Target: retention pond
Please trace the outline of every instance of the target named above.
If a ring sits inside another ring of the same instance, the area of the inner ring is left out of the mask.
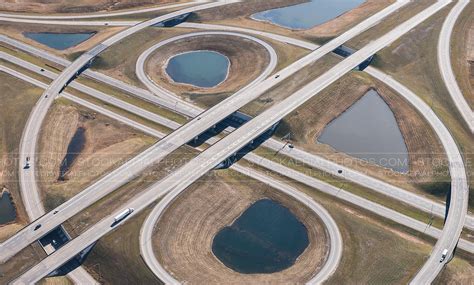
[[[86,33],[49,33],[45,32],[41,33],[25,32],[24,36],[40,43],[49,47],[59,50],[64,50],[71,47],[75,46],[87,40],[92,37],[95,33],[94,32]]]
[[[306,227],[293,215],[289,209],[272,200],[266,199],[262,199],[251,205],[233,224],[222,229],[214,238],[212,246],[212,250],[216,257],[228,267],[238,272],[247,274],[262,273],[271,273],[283,270],[293,265],[298,257],[303,253],[309,243],[307,231]]]
[[[11,200],[10,194],[6,191],[2,191],[4,192],[0,192],[0,225],[8,223],[14,221],[16,218],[16,211],[14,206]]]
[[[209,88],[214,87],[223,82],[227,77],[229,70],[230,63],[228,58],[220,53],[212,51],[204,51],[195,51],[179,54],[169,59],[166,68],[166,73],[170,76],[173,81],[180,83],[188,84],[203,88]]]
[[[398,172],[408,172],[409,168],[408,153],[404,139],[400,131],[394,115],[390,108],[375,90],[371,90],[337,118],[327,125],[318,139],[320,143],[328,144],[337,150],[372,163],[388,168]]]
[[[313,0],[309,2],[296,5],[263,11],[252,15],[252,18],[257,20],[269,22],[286,28],[295,29],[309,29],[313,27],[329,21],[360,5],[366,1],[364,0]]]

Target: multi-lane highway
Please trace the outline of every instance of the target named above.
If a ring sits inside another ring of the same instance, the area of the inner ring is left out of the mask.
[[[452,178],[453,176],[453,186],[461,186],[456,189],[461,189],[465,180],[465,173],[457,173],[460,172],[459,167],[452,167],[451,169],[450,167]],[[424,281],[429,280],[430,276],[432,275],[432,271],[436,271],[436,270],[440,271],[437,269],[432,269],[435,267],[431,264],[427,264],[429,265],[424,267],[429,268],[426,270],[422,269],[420,272],[419,276],[421,276],[420,280]],[[463,202],[468,201],[458,193],[457,198],[458,202],[456,206],[456,209],[463,205]],[[451,228],[451,233],[456,239],[456,235],[459,236],[458,230],[459,228],[459,224],[452,227]],[[456,214],[458,213],[457,212],[452,215],[452,211],[451,210],[448,216],[448,221],[451,216],[456,216],[459,217],[461,221],[463,218],[461,212],[461,216]],[[445,229],[444,228],[440,241],[436,244],[444,244],[441,241],[446,234],[446,226]],[[441,8],[437,7],[434,7],[437,5],[433,5],[431,9],[426,9],[431,11],[428,13],[434,12]],[[438,3],[441,7],[445,5],[446,3],[451,1],[439,1]],[[449,241],[445,239],[444,243],[449,245]],[[332,80],[331,75],[327,75],[329,76],[327,80]],[[456,158],[452,161],[458,162],[457,157],[453,157]],[[255,132],[260,132],[261,129],[257,126],[258,130]],[[364,53],[357,52],[356,54],[360,53],[360,55],[363,55]],[[460,160],[460,164],[463,165],[462,160]],[[270,117],[267,119],[274,120],[272,119],[274,118]],[[457,148],[453,152],[454,154],[457,150],[458,153]],[[462,221],[460,225],[462,229]],[[429,274],[425,274],[425,272],[431,273]],[[164,199],[168,199],[169,196],[168,196]],[[437,247],[435,247],[435,252],[437,249]],[[357,58],[353,56],[352,56],[352,58]],[[452,201],[452,207],[454,206]],[[232,134],[227,137],[234,135]],[[215,145],[218,145],[222,142],[219,143]],[[462,165],[462,170],[464,170],[463,167]],[[227,139],[226,137],[223,141]],[[455,169],[454,174],[453,173],[453,169],[454,171]],[[445,144],[445,148],[447,148]],[[347,60],[343,61],[346,62]],[[238,132],[239,130],[235,131]],[[430,263],[430,261],[427,262]],[[335,76],[337,75],[332,75]],[[245,137],[244,140],[246,139]],[[452,191],[455,192],[457,191]]]
[[[78,104],[109,117],[134,128],[154,137],[161,138],[165,136],[165,134],[157,130],[139,123],[128,118],[113,112],[103,107],[97,105],[88,101],[75,96],[67,92],[62,92],[61,96],[73,102]],[[45,89],[49,86],[45,83],[5,66],[0,65],[0,70],[8,74],[30,83],[37,87]],[[164,118],[162,119],[169,121],[173,125],[180,125]]]
[[[267,110],[240,128],[236,130],[209,148],[194,159],[150,188],[161,192],[166,191],[172,191],[162,199],[157,206],[157,213],[159,217],[172,201],[192,183],[230,155],[237,152],[244,146],[264,132],[279,120],[287,115],[323,89],[328,86],[367,58],[406,33],[450,3],[450,1],[439,1],[385,35],[369,44],[346,59],[318,78],[307,85],[291,96]],[[440,238],[436,244],[430,257],[414,280],[430,281],[435,278],[443,266],[439,261],[442,251],[446,248],[452,253],[458,240],[466,214],[467,204],[467,181],[464,173],[459,173],[451,170],[452,180],[452,194],[451,209],[446,220],[447,221]]]
[[[16,253],[22,248],[40,237],[48,231],[69,218],[94,202],[125,183],[148,166],[162,158],[180,146],[186,143],[212,126],[274,86],[299,70],[320,58],[354,36],[364,31],[395,11],[400,7],[406,4],[406,0],[395,3],[364,21],[332,41],[281,71],[279,78],[270,78],[262,82],[253,88],[235,94],[197,117],[193,120],[159,142],[127,163],[101,179],[56,209],[62,214],[56,215],[49,213],[36,222],[43,225],[38,231],[33,231],[34,224],[25,228],[2,244],[2,253],[0,260],[4,260]],[[71,69],[67,68],[62,74],[69,73]],[[107,39],[107,43],[112,42]]]
[[[179,169],[151,187],[146,193],[154,192],[159,193],[171,191],[168,195],[163,198],[158,205],[158,215],[189,185],[227,157],[236,152],[253,139],[264,132],[272,125],[285,116],[343,75],[348,72],[374,53],[391,43],[404,34],[447,5],[450,1],[439,1],[413,18],[407,21],[379,39],[372,42],[334,67],[326,73],[310,83],[288,98],[267,110],[249,122],[206,150],[197,157]],[[31,276],[37,276],[44,265],[40,264],[22,276],[21,280],[30,280]],[[458,194],[454,189],[452,196],[458,198]],[[463,213],[457,216],[461,219],[461,229],[462,227]],[[431,274],[437,274],[436,269],[431,269]],[[439,250],[439,240],[434,250]],[[448,216],[448,220],[453,216],[451,212]],[[440,240],[443,240],[444,229]],[[445,245],[441,243],[441,248]],[[457,241],[458,234],[455,240]]]
[[[458,18],[464,9],[470,2],[470,0],[459,0],[451,11],[443,24],[438,43],[438,64],[442,77],[450,95],[456,107],[472,133],[474,133],[474,113],[467,102],[457,82],[452,68],[451,57],[451,49],[452,33]]]
[[[374,190],[380,193],[385,194],[428,212],[433,212],[436,216],[444,217],[445,213],[445,205],[434,202],[430,199],[419,196],[387,183],[327,160],[321,157],[299,150],[282,149],[284,143],[271,139],[265,143],[265,146],[275,150],[281,150],[282,153],[293,158],[306,163],[311,166],[336,175],[338,174],[338,170],[343,170],[345,174],[344,178]],[[145,85],[155,89],[155,93],[159,95],[160,91],[164,91],[167,95],[165,100],[161,100],[151,95],[144,90],[136,88],[96,72],[87,70],[85,73],[106,83],[119,87],[123,90],[131,93],[132,91],[141,98],[166,107],[173,106],[176,110],[191,117],[204,111],[196,106],[190,109],[188,105],[175,104],[181,102],[174,99],[166,100],[171,93],[156,86],[144,75],[143,68],[143,64],[137,63],[137,73]],[[179,26],[190,28],[207,29],[217,29],[250,33],[267,37],[283,42],[313,50],[317,49],[319,46],[299,40],[270,33],[242,28],[216,25],[189,23],[184,23]],[[38,49],[30,47],[24,44],[6,37],[0,37],[2,41],[26,51],[34,54],[38,54],[42,57],[62,65],[66,65],[67,60],[62,59]],[[470,229],[474,229],[474,218],[468,215],[465,226]],[[144,110],[140,116],[151,117]],[[135,110],[136,108],[125,108],[128,110]],[[108,99],[113,103],[115,99]],[[139,116],[139,113],[131,111]]]
[[[204,110],[194,108],[194,109],[188,108],[188,105],[181,106],[181,104],[176,104],[176,100],[165,100],[160,97],[155,96],[154,94],[147,90],[131,85],[102,73],[87,69],[82,74],[88,78],[93,79],[107,85],[116,87],[122,91],[141,99],[166,108],[172,110],[176,110],[181,114],[190,117],[195,117]],[[0,41],[30,54],[37,56],[54,63],[65,67],[70,65],[72,63],[66,59],[59,57],[41,49],[29,45],[6,36],[0,34]]]
[[[68,85],[73,88],[107,103],[132,113],[166,126],[175,128],[175,122],[164,118],[144,109],[103,93],[83,84],[73,81]],[[208,32],[191,33],[172,38],[173,40],[183,39],[188,37],[222,35],[238,37],[253,41],[261,45],[267,52],[270,60],[269,63],[262,73],[249,84],[241,90],[249,88],[267,77],[273,72],[277,62],[277,55],[274,49],[267,43],[255,37],[243,34],[232,32],[216,32],[212,31]],[[189,114],[197,114],[205,111],[179,98],[175,95],[162,88],[153,88],[154,93],[168,102],[175,102],[173,106],[178,106],[182,113]],[[57,74],[9,54],[0,51],[0,58],[1,58],[34,72],[52,79],[56,78]],[[143,71],[136,74],[141,78],[148,78]],[[142,57],[138,59],[142,67],[146,59]],[[167,43],[173,41],[166,40]]]
[[[340,170],[343,170],[345,179],[349,180],[380,193],[402,201],[407,204],[440,217],[445,217],[445,205],[390,184],[362,173],[343,166],[302,150],[295,149],[283,148],[284,143],[271,139],[264,143],[264,146],[274,150],[280,150],[280,153],[305,163],[313,167],[338,176]],[[179,26],[190,28],[207,29],[218,29],[251,33],[269,37],[275,40],[288,43],[313,50],[318,48],[319,46],[299,40],[294,41],[290,38],[269,33],[246,29],[227,26],[189,23],[184,23]],[[156,88],[163,89],[156,86],[148,77],[144,75],[144,70],[143,62],[148,52],[141,55],[143,61],[135,66],[138,78],[149,88]],[[365,70],[370,75],[378,74],[378,78],[393,89],[399,91],[398,84],[393,84],[394,81],[384,79],[389,77],[374,68],[370,67]],[[439,128],[442,125],[438,118],[439,123],[431,124],[437,133],[446,136],[445,127]],[[474,216],[468,215],[466,221],[465,226],[470,229],[474,229]],[[445,142],[451,149],[455,148],[454,140],[449,136],[452,140]]]
[[[29,117],[21,138],[20,145],[20,154],[19,177],[20,189],[27,214],[31,220],[35,220],[44,214],[44,209],[39,195],[38,188],[35,178],[36,144],[41,124],[45,117],[47,112],[55,97],[74,75],[78,73],[85,64],[99,53],[104,50],[106,46],[102,45],[83,56],[82,56],[67,68],[70,72],[63,72],[50,87],[46,89],[39,101],[34,107]],[[79,268],[69,274],[74,282],[93,284],[97,282],[83,269]],[[143,23],[141,28],[140,24],[124,32],[117,34],[106,41],[105,44],[112,44],[134,32],[138,31],[149,25]],[[163,16],[160,21],[155,19],[148,21],[150,25],[196,10],[199,10],[207,6],[214,7],[219,5],[203,5],[193,9],[170,14]],[[31,160],[31,166],[27,169],[22,169],[27,160]],[[179,8],[182,4],[173,6]]]
[[[434,203],[429,199],[417,196],[409,192],[393,186],[389,184],[367,176],[355,171],[350,170],[316,156],[300,150],[292,150],[290,153],[288,148],[281,151],[294,158],[301,160],[314,167],[336,174],[338,170],[343,169],[346,174],[345,177],[366,187],[371,187],[375,190],[393,197],[412,205],[425,211],[432,211],[437,215],[443,217],[445,212],[444,205],[438,203]],[[304,42],[297,40],[292,42],[291,38],[285,37],[282,40],[278,35],[274,35],[269,33],[265,33],[265,36],[269,36],[275,39],[313,49],[317,47],[313,44],[304,44]],[[212,28],[214,29],[221,28],[228,30],[237,30],[241,32],[255,32],[251,30],[239,28],[221,26],[198,24],[189,24],[189,27]],[[270,140],[265,145],[274,149],[282,149],[282,143],[274,140]],[[467,228],[472,228],[473,222],[472,217],[469,217],[466,224]],[[141,116],[149,117],[145,110],[145,114],[142,112]],[[138,68],[141,64],[136,64]],[[150,83],[147,85],[155,85]],[[133,113],[140,115],[136,112]]]
[[[256,165],[261,166],[275,172],[328,194],[344,200],[372,212],[385,218],[390,219],[405,226],[426,234],[437,239],[440,235],[441,231],[422,222],[405,216],[378,204],[365,199],[344,190],[321,181],[275,162],[269,160],[252,153],[244,155],[244,159]],[[74,102],[84,106],[92,110],[103,114],[157,138],[163,138],[165,134],[149,127],[143,125],[82,99],[76,97],[66,92],[62,92],[62,96]],[[9,68],[0,65],[0,70],[41,88],[45,89],[48,85],[37,80]],[[474,254],[474,244],[465,240],[460,240],[460,248]],[[400,88],[404,94],[405,97],[411,100],[417,96],[409,91],[403,91],[407,88]],[[393,83],[400,84],[392,79],[388,83],[391,88],[399,88]],[[207,142],[212,145],[217,142],[218,138],[210,138]],[[178,128],[180,124],[174,123],[174,125],[165,125],[172,129]],[[271,178],[266,177],[265,179],[256,179],[266,183]],[[234,166],[233,170],[240,171],[240,167]],[[245,172],[246,176],[252,173]],[[426,104],[424,108],[430,108]],[[380,73],[384,76],[389,77],[382,73]],[[109,229],[102,229],[106,231]]]
[[[110,46],[132,34],[137,32],[147,27],[173,18],[183,14],[227,4],[227,2],[217,2],[188,8],[149,20],[134,26],[118,33],[106,40],[82,55],[65,69],[53,82],[48,89],[46,89],[41,98],[35,106],[26,124],[22,137],[20,145],[20,164],[19,168],[20,188],[22,193],[22,197],[30,197],[24,203],[28,215],[32,217],[38,217],[42,215],[44,211],[39,194],[38,188],[35,177],[36,169],[35,163],[36,159],[36,144],[40,129],[43,121],[49,108],[57,95],[81,69],[97,56],[101,52]],[[22,171],[23,167],[22,162],[26,162],[28,156],[31,162],[30,168],[26,171]],[[230,3],[234,1],[227,1]],[[27,192],[30,191],[31,195]]]

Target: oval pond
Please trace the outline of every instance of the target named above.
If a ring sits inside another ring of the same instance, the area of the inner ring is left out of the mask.
[[[169,59],[166,68],[166,73],[170,76],[173,81],[180,83],[188,84],[203,88],[208,88],[215,87],[226,79],[230,64],[229,58],[217,52],[211,51],[193,51],[176,55]]]
[[[263,199],[252,204],[232,225],[222,228],[214,238],[212,246],[212,250],[216,257],[228,267],[238,272],[247,274],[260,273],[271,273],[283,270],[293,265],[296,260],[304,251],[308,245],[309,241],[306,227],[293,215],[289,209],[272,200],[267,199]]]

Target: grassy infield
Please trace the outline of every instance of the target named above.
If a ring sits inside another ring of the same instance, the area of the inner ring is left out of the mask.
[[[429,253],[429,246],[425,244],[414,243],[398,235],[389,232],[382,224],[389,224],[392,230],[402,228],[389,222],[359,210],[351,205],[346,205],[306,187],[298,185],[298,187],[318,199],[330,212],[337,221],[341,229],[345,246],[341,268],[331,281],[335,283],[346,281],[348,277],[361,282],[384,282],[395,283],[404,282],[408,268],[417,268],[422,262],[425,255]],[[132,222],[128,223],[118,230],[102,239],[88,260],[87,265],[103,276],[106,281],[119,281],[124,272],[132,272],[139,273],[130,278],[133,280],[148,281],[156,280],[144,267],[138,254],[138,230],[146,214],[142,214]],[[398,46],[394,44],[380,53],[377,58],[376,65],[392,73],[409,86],[425,99],[427,92],[412,82],[399,75],[406,72],[406,65],[401,64],[395,65],[392,61],[391,50]],[[372,200],[376,201],[419,219],[426,220],[426,215],[373,193],[369,190],[349,183],[345,183],[345,188]],[[183,119],[160,108],[153,107],[118,91],[91,81],[87,79],[87,84],[139,106],[145,107],[149,110],[182,122]],[[452,118],[445,119],[447,111],[439,115],[448,122],[448,126],[457,130],[453,133],[460,142],[466,142],[467,135],[463,133],[463,128]],[[413,71],[408,78],[417,78],[416,82],[424,82],[415,76],[428,72],[431,78],[436,78],[435,69],[425,69],[426,60],[420,63],[420,68],[425,72]],[[437,42],[433,39],[424,41],[425,45],[420,47],[419,43],[411,43],[426,54],[426,58],[433,58],[434,48],[427,43]],[[103,64],[109,60],[115,62],[114,58],[120,57],[121,53],[108,52],[104,54],[101,59]],[[362,273],[367,266],[377,266],[377,274],[367,277]],[[335,180],[313,170],[314,176],[341,185],[342,182]],[[437,28],[440,24],[437,16],[419,27],[423,29],[435,23]],[[115,271],[106,265],[112,255],[118,261]],[[441,92],[432,92],[433,103],[439,101],[446,95]],[[130,240],[130,244],[122,243],[120,247],[109,248],[110,244],[116,243],[120,239]],[[419,33],[412,33],[401,39],[400,43],[405,44]],[[42,63],[33,57],[22,55],[25,59],[38,63]],[[436,28],[428,34],[432,38],[436,38],[437,32]],[[372,253],[378,251],[384,254],[366,254],[368,250]],[[127,41],[118,45],[124,46],[133,41]],[[434,109],[439,112],[443,106],[440,102],[440,107]],[[456,260],[455,264],[464,264],[465,262]],[[11,83],[10,78],[1,82]],[[299,170],[307,170],[298,165]],[[393,70],[394,65],[401,68]],[[438,219],[435,224],[441,225]],[[117,49],[123,51],[129,48]],[[124,111],[123,115],[130,115]],[[356,211],[357,215],[351,213]],[[125,239],[124,235],[130,238]],[[20,112],[26,114],[29,112]]]

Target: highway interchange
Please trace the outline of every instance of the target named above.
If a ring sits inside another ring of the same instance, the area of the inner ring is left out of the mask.
[[[2,244],[2,261],[7,259],[50,230],[126,182],[150,164],[159,160],[271,88],[289,77],[297,71],[320,58],[348,40],[376,24],[382,19],[406,5],[408,1],[398,1],[386,9],[369,18],[340,36],[319,48],[302,41],[264,33],[271,38],[312,49],[313,52],[279,72],[279,78],[269,77],[276,65],[276,54],[267,46],[271,60],[265,72],[248,86],[207,111],[201,110],[181,101],[176,105],[178,98],[154,84],[143,72],[143,64],[150,53],[165,42],[159,43],[143,54],[137,64],[136,74],[154,94],[161,98],[148,100],[166,106],[174,105],[176,110],[195,118],[182,127],[167,119],[135,109],[135,113],[145,117],[149,116],[156,122],[177,130],[166,136],[144,126],[139,127],[142,131],[163,139],[128,163],[107,175],[58,208],[60,215],[49,213],[21,231],[13,238]],[[153,211],[142,228],[141,237],[148,240],[153,226],[170,203],[193,182],[220,162],[239,150],[286,115],[370,56],[386,46],[450,3],[452,1],[439,1],[433,5],[380,38],[373,41],[282,102],[270,108],[246,124],[219,140],[211,138],[213,145],[187,164],[154,185],[124,207],[132,207],[138,210],[143,209],[160,195],[164,197]],[[429,259],[414,280],[413,284],[430,283],[446,263],[438,261],[442,250],[447,247],[451,253],[455,247],[466,217],[468,187],[462,158],[452,137],[433,111],[412,92],[393,79],[375,69],[368,67],[367,72],[395,89],[423,114],[441,139],[449,159],[452,182],[452,201],[446,224],[442,231],[432,229],[431,235],[439,238]],[[34,160],[35,147],[41,123],[53,101],[73,76],[96,55],[120,40],[145,27],[190,11],[215,7],[227,3],[211,3],[184,9],[137,25],[123,31],[97,46],[71,64],[62,60],[67,68],[58,76],[49,72],[42,73],[54,81],[49,85],[39,82],[34,83],[46,89],[44,96],[34,108],[24,132],[22,142],[22,159],[29,155]],[[111,230],[110,222],[114,215],[111,215],[70,242],[27,272],[16,282],[26,284],[37,281],[55,268]],[[344,178],[387,194],[386,186],[393,189],[389,194],[412,205],[423,210],[434,209],[435,214],[443,216],[444,206],[349,169],[343,169],[347,173]],[[333,229],[332,249],[340,249],[340,235],[330,216],[316,203],[289,186],[263,177],[255,177],[302,201],[321,216],[326,216],[327,227]],[[30,189],[23,194],[28,215],[33,219],[40,217],[43,212],[33,171],[20,171],[21,189]],[[69,86],[89,94],[96,94],[102,100],[126,109],[125,103],[78,83],[73,81]],[[243,29],[184,23],[182,26],[204,29],[235,30],[231,32],[203,32],[185,35],[180,37],[225,33],[240,36],[237,32],[249,32]],[[146,257],[150,250],[143,250],[147,243],[142,242],[142,254],[150,267],[159,269],[160,277],[174,283],[151,255]],[[331,249],[333,263],[327,262],[328,269],[323,277],[327,278],[335,269],[341,253]],[[139,124],[88,103],[90,107],[136,127]],[[325,161],[324,166],[320,163],[319,167],[333,174],[342,167]],[[344,191],[347,200],[367,208],[372,206],[364,206],[361,198]],[[294,156],[307,157],[306,152],[285,148],[283,153]],[[62,96],[81,104],[81,99],[62,91]],[[386,215],[403,222],[408,224],[406,217],[392,213]],[[472,243],[460,241],[460,247],[472,252]],[[281,149],[281,142],[270,140],[265,145],[273,145],[273,149]],[[259,176],[236,164],[233,168],[250,175]],[[146,100],[151,98],[147,91],[140,91],[141,97]],[[318,189],[333,187],[318,181],[309,184],[319,183]],[[23,76],[5,67],[2,70],[18,77]],[[35,232],[30,229],[40,222],[43,228]],[[250,152],[245,158],[263,161]],[[412,221],[412,228],[423,227],[423,223]],[[468,217],[466,227],[473,228],[472,217]],[[2,53],[2,58],[16,61],[6,54]],[[384,206],[375,211],[383,216]],[[37,67],[29,65],[29,69],[38,71]],[[317,284],[325,279],[313,279]],[[93,191],[101,195],[87,195]],[[322,158],[315,158],[315,165]],[[2,36],[2,41],[9,42],[6,38]],[[83,75],[91,74],[87,69]],[[27,77],[31,83],[35,80]],[[166,41],[171,42],[181,37]],[[28,66],[24,61],[21,66]],[[292,172],[286,168],[285,173]]]
[[[142,171],[148,166],[159,160],[205,131],[266,91],[313,61],[332,51],[336,47],[344,41],[336,40],[325,49],[318,49],[279,72],[279,78],[270,77],[253,88],[238,92],[201,114],[173,133],[142,153],[93,184],[72,199],[60,206],[57,210],[61,211],[62,215],[45,215],[37,222],[42,224],[42,228],[36,232],[26,228],[3,244],[3,249],[2,259],[9,257],[15,253],[21,248],[27,245],[59,224],[93,203],[97,199],[99,199],[124,184],[132,177]],[[362,24],[362,29],[352,29],[354,35],[364,30],[380,19],[379,14],[378,17],[372,17]],[[88,200],[85,204],[81,199]],[[345,32],[341,37],[347,37]],[[397,11],[392,7],[391,11]],[[388,13],[384,11],[383,16]],[[31,224],[30,228],[35,227]],[[36,118],[35,122],[40,120]]]

